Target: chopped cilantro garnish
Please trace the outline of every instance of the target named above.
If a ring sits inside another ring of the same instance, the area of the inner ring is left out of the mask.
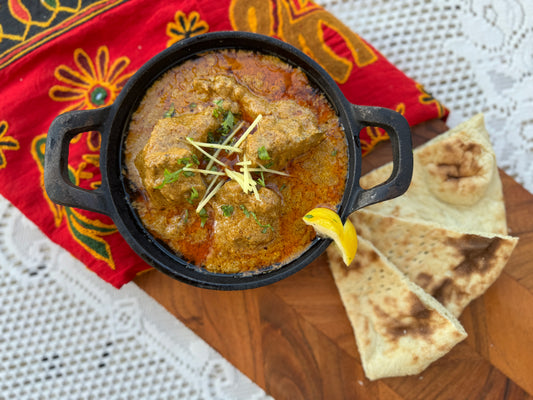
[[[215,143],[217,142],[215,136],[214,132],[210,131],[207,134],[207,142],[210,143]]]
[[[338,151],[336,149],[331,152],[331,156],[334,157],[336,156]]]
[[[187,209],[186,209],[184,214],[185,214],[183,221],[186,225],[188,222],[189,214],[189,210]]]
[[[199,197],[199,194],[195,187],[191,187],[191,193],[188,199],[186,200],[191,204],[193,204],[193,201]]]
[[[260,160],[270,160],[271,158],[266,149],[265,146],[263,146],[258,149],[258,156]]]
[[[241,210],[242,210],[247,218],[249,218],[250,217],[250,213],[244,205],[240,205]]]
[[[201,225],[202,229],[205,225],[208,219],[208,214],[204,207],[199,211],[198,215],[200,216]]]
[[[214,102],[215,106],[211,114],[216,118],[222,117],[223,121],[222,120],[221,126],[218,130],[218,132],[224,134],[222,135],[226,135],[233,129],[235,122],[235,116],[231,111],[226,109],[222,107],[223,100],[221,99]],[[209,138],[212,143],[216,142],[215,141],[213,136],[209,137]]]
[[[259,221],[257,216],[256,215],[253,211],[249,211],[244,205],[239,206],[244,213],[247,218],[248,218],[252,216],[257,224],[262,228],[263,228],[261,232],[266,233],[270,228],[274,233],[274,230],[271,225],[272,224],[263,224]]]
[[[257,181],[260,185],[264,187],[266,186],[263,172],[260,172],[261,177],[257,179]]]
[[[216,118],[224,114],[225,111],[223,107],[222,106],[223,101],[224,100],[220,99],[214,102],[214,103],[216,107],[213,110],[212,115]]]
[[[169,109],[164,114],[164,118],[170,118],[174,116],[175,114],[175,109],[173,104],[172,104]]]
[[[154,188],[156,189],[160,189],[165,185],[177,181],[182,171],[182,169],[173,172],[169,172],[166,168],[164,171],[164,177],[163,182],[159,185]]]
[[[185,177],[189,177],[194,176],[194,172],[188,171],[183,171],[184,168],[189,168],[193,165],[189,162],[189,158],[183,158],[178,160],[178,164],[185,165],[185,167],[177,170],[173,172],[169,172],[166,168],[164,172],[163,182],[159,185],[154,188],[156,189],[160,189],[167,184],[173,183],[177,181],[182,173]]]
[[[221,208],[225,217],[229,217],[233,214],[234,210],[234,207],[231,205],[222,205]]]
[[[227,111],[227,113],[222,124],[222,133],[226,135],[227,134],[233,129],[235,120],[234,117],[233,113],[231,111]]]

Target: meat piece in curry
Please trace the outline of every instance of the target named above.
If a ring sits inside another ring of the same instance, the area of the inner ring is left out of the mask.
[[[275,57],[242,50],[226,50],[208,53],[188,61],[167,72],[150,88],[132,117],[125,143],[125,173],[131,187],[131,202],[148,231],[186,260],[214,272],[235,273],[282,265],[295,258],[307,248],[315,236],[315,231],[300,220],[307,211],[319,206],[336,209],[342,199],[347,171],[347,148],[343,130],[334,111],[322,94],[312,87],[304,73]]]
[[[244,143],[244,150],[255,164],[262,163],[260,149],[265,149],[271,160],[271,165],[275,168],[282,169],[293,159],[309,150],[321,142],[323,138],[323,133],[317,125],[317,119],[310,109],[301,106],[292,100],[281,100],[272,104],[272,113],[264,118],[254,134],[250,135]]]
[[[193,85],[199,93],[204,93],[209,98],[220,98],[229,99],[229,107],[232,112],[241,112],[252,120],[262,115],[262,123],[258,126],[256,131],[247,138],[244,144],[244,150],[255,165],[261,163],[258,150],[264,148],[269,155],[271,165],[277,168],[284,168],[290,160],[306,152],[323,140],[324,134],[318,126],[317,118],[311,109],[300,105],[294,100],[286,99],[270,102],[263,97],[255,95],[245,87],[237,83],[234,78],[219,75],[207,80],[196,80]]]
[[[213,130],[218,126],[218,122],[211,112],[202,112],[202,113],[183,115],[177,117],[160,119],[156,124],[146,145],[136,158],[135,165],[141,177],[145,189],[154,204],[160,207],[182,204],[190,199],[191,195],[196,196],[195,192],[200,196],[204,195],[206,187],[200,175],[189,173],[182,169],[187,166],[192,166],[201,154],[198,150],[188,144],[185,138],[189,137],[199,141],[207,141],[208,132]]]
[[[221,264],[228,259],[234,260],[231,267],[233,273],[247,268],[247,264],[250,257],[255,258],[257,252],[262,249],[275,239],[280,227],[280,217],[282,213],[282,204],[281,199],[275,191],[268,188],[262,188],[258,189],[259,199],[244,193],[238,183],[234,181],[227,181],[213,198],[212,205],[214,212],[214,219],[217,225],[213,235],[213,249],[212,261]]]

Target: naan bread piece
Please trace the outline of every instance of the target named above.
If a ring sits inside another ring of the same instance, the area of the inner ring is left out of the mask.
[[[333,244],[328,249],[328,258],[333,275],[349,319],[353,328],[362,363],[366,376],[371,380],[382,378],[417,374],[421,372],[431,363],[446,354],[450,349],[467,336],[465,331],[456,318],[437,301],[412,282],[391,263],[367,240],[360,238],[358,252],[353,262],[348,267],[343,263],[341,254]]]
[[[388,216],[365,210],[358,210],[350,216],[359,236],[369,241],[411,280],[444,305],[457,318],[470,302],[484,293],[500,275],[519,239],[513,237],[494,234],[460,232],[434,224]]]
[[[414,166],[412,182],[406,193],[397,198],[370,206],[368,209],[388,215],[433,222],[458,230],[487,232],[507,235],[507,229],[505,208],[501,182],[496,163],[494,152],[485,128],[483,114],[477,116],[440,135],[414,150]],[[360,182],[363,187],[371,187],[384,181],[390,176],[393,164],[389,163],[362,177]]]

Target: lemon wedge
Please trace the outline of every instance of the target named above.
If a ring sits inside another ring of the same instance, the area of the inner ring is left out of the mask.
[[[349,266],[354,258],[357,250],[358,242],[355,228],[349,218],[344,225],[337,213],[327,208],[315,208],[307,213],[302,219],[308,225],[312,226],[318,235],[332,239],[342,253],[344,263]]]

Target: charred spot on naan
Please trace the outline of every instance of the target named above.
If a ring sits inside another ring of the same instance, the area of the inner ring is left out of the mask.
[[[466,304],[471,296],[471,295],[460,288],[462,287],[458,285],[450,278],[445,278],[438,283],[431,289],[426,289],[434,298],[442,304],[454,314],[458,316],[461,312],[463,307],[462,304]]]
[[[460,275],[470,275],[476,273],[483,275],[489,273],[496,265],[498,260],[496,256],[504,244],[504,240],[499,237],[484,237],[470,234],[466,234],[457,239],[448,238],[447,243],[456,248],[459,253],[463,256],[463,261],[455,267],[454,271]]]
[[[467,140],[462,136],[455,136],[443,140],[438,146],[429,146],[421,150],[418,154],[418,159],[425,168],[427,175],[426,183],[435,196],[444,202],[461,205],[471,205],[476,203],[484,194],[492,178],[495,164],[494,156],[481,143]]]
[[[403,337],[426,337],[427,340],[431,340],[431,336],[434,331],[432,316],[432,310],[426,307],[414,293],[410,293],[405,300],[409,306],[398,313],[394,314],[386,310],[377,304],[373,304],[374,313],[383,321],[383,327],[387,334],[387,338],[391,341],[396,341]]]

